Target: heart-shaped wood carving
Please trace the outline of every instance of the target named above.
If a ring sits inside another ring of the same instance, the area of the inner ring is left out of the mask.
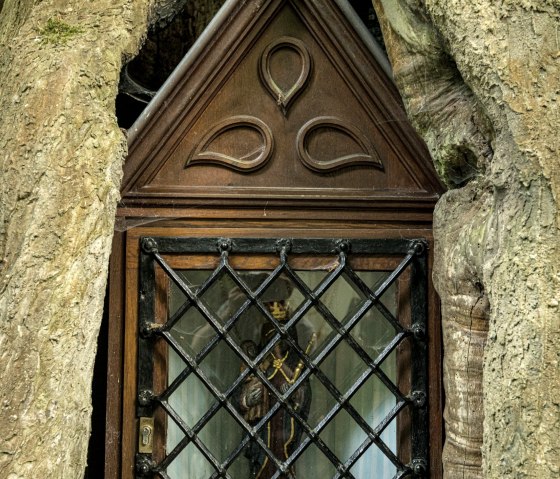
[[[312,68],[312,62],[311,57],[305,45],[301,40],[291,37],[283,36],[270,43],[262,53],[260,63],[260,76],[264,85],[282,111],[284,115],[287,115],[288,109],[297,97],[304,89],[309,79]],[[273,77],[271,70],[271,58],[284,50],[288,50],[297,54],[300,59],[300,71],[294,84],[285,88],[280,87]]]

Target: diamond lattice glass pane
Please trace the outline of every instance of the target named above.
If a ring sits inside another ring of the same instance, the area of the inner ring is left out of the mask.
[[[335,399],[317,377],[312,376],[310,382],[312,393],[312,397],[308,420],[310,427],[315,428],[324,420],[326,416],[333,408],[337,403]]]
[[[188,426],[192,428],[203,416],[215,401],[214,396],[194,374],[190,374],[171,395],[168,400],[171,406]]]
[[[311,291],[314,291],[323,281],[327,276],[332,269],[334,269],[333,263],[331,258],[327,258],[325,264],[321,265],[316,265],[318,269],[310,270],[298,270],[297,273],[298,277],[304,282]],[[335,258],[336,264],[338,264],[338,258]]]
[[[188,478],[205,479],[211,477],[215,470],[211,463],[209,462],[195,445],[191,443],[183,450],[167,468],[167,473],[170,479],[181,479]]]
[[[296,288],[291,279],[286,274],[282,274],[272,280],[272,281],[263,292],[260,297],[261,301],[264,303],[283,301],[287,302],[290,297]],[[260,272],[261,283],[270,276],[270,272]]]
[[[325,455],[315,444],[311,443],[296,461],[295,466],[296,477],[309,478],[322,478],[324,479],[333,477],[336,473],[336,469],[332,462]]]
[[[183,432],[173,419],[167,417],[167,435],[166,448],[167,454],[174,450],[179,443],[186,436]]]
[[[346,462],[365,440],[368,437],[364,431],[345,410],[340,410],[332,420],[319,435],[326,444],[335,454],[342,463]]]
[[[375,471],[374,478],[385,479],[392,479],[395,475],[397,471],[396,467],[380,449],[373,443],[353,465],[350,469],[350,472],[357,478],[362,478],[371,477],[371,472]]]
[[[389,276],[391,272],[383,271],[354,271],[357,276],[361,279],[372,292],[375,292],[378,288]],[[394,288],[394,282],[392,286]]]
[[[287,301],[289,308],[291,314],[295,313],[303,304],[307,299],[305,295],[296,287],[294,287]]]
[[[168,355],[168,376],[167,385],[171,385],[174,380],[185,370],[186,366],[185,362],[182,359],[171,347],[167,347]]]
[[[364,361],[360,358],[354,349],[350,347],[346,341],[342,340],[338,345],[333,352],[330,353],[320,366],[320,368],[335,386],[342,394],[346,393],[349,389],[368,367]]]
[[[324,271],[297,271],[296,273],[298,277],[308,288],[312,293],[321,282],[328,274]],[[294,286],[288,301],[292,313],[299,309],[308,298],[305,291],[302,292],[294,282]]]
[[[187,354],[193,357],[214,337],[216,336],[216,332],[204,316],[192,304],[175,324],[171,330],[171,335],[179,344]],[[169,297],[169,302],[170,318],[185,302],[186,298],[182,291],[172,282]],[[196,288],[209,276],[209,271],[182,271],[181,276]]]
[[[377,376],[373,375],[365,382],[351,399],[350,403],[370,427],[374,430],[387,416],[392,410],[396,404],[396,398]],[[392,421],[384,431],[388,440],[388,444],[396,444],[396,422]]]
[[[172,336],[187,355],[193,358],[216,336],[216,331],[195,308],[190,308],[173,327],[170,332]]]
[[[199,439],[203,442],[212,455],[222,464],[237,447],[241,441],[244,435],[243,430],[241,427],[228,411],[222,408],[211,418],[198,435]]]
[[[397,384],[397,349],[393,349],[389,355],[385,359],[381,364],[380,368],[391,381],[395,384]],[[398,379],[403,379],[402,377]]]
[[[323,349],[326,345],[335,335],[335,331],[315,307],[311,307],[297,324],[298,342],[303,351],[307,353],[311,357],[316,357]]]
[[[251,306],[240,316],[231,330],[230,336],[245,352],[252,360],[262,348],[262,334],[264,326],[270,322],[256,306]],[[241,360],[238,359],[239,365]]]
[[[235,282],[230,275],[225,273],[219,275],[213,284],[208,287],[200,297],[207,308],[221,324],[225,324],[240,306],[245,302],[247,298],[244,292]]]
[[[356,274],[369,288],[374,293],[383,282],[390,274],[389,272],[369,271],[357,271]],[[388,287],[382,295],[379,300],[393,316],[397,316],[397,288],[398,278]]]
[[[228,469],[228,472],[233,479],[241,479],[248,478],[252,477],[250,471],[250,462],[248,456],[251,454],[247,451],[253,446],[247,445],[236,457],[233,461],[231,465]]]
[[[301,442],[302,428],[296,419],[290,415],[286,408],[280,407],[278,411],[274,413],[269,421],[263,424],[259,424],[259,419],[252,420],[248,417],[246,418],[252,426],[257,427],[255,438],[260,438],[274,456],[281,462],[285,461],[290,457]],[[277,469],[273,461],[272,462],[256,440],[250,440],[243,450],[243,455],[246,459],[246,466],[250,473],[241,477],[257,477],[269,478],[273,476]],[[305,416],[305,412],[292,402],[291,406]],[[274,400],[270,399],[270,406],[274,405]],[[245,437],[241,435],[240,440]]]
[[[210,383],[222,393],[226,392],[239,374],[241,360],[227,344],[225,341],[219,341],[217,344],[201,363],[200,368],[205,374]]]
[[[411,393],[411,370],[410,366],[412,355],[411,346],[412,348],[412,339],[409,337],[403,340],[384,362],[381,366],[381,368],[393,381],[398,387],[402,394],[406,396]],[[391,371],[390,367],[394,367],[394,371]]]
[[[371,359],[375,360],[384,349],[392,340],[396,334],[395,328],[386,320],[376,308],[370,308],[367,312],[357,324],[351,329],[351,335],[362,348],[367,352]]]
[[[402,411],[396,418],[392,420],[388,427],[381,433],[380,438],[388,449],[398,458],[402,459],[404,452],[403,450],[397,450],[396,443],[397,445],[398,424],[398,420],[399,422]],[[390,465],[395,466],[388,458],[382,460],[386,464],[385,468],[388,469],[393,470],[393,476],[397,469],[391,469]],[[401,439],[401,446],[403,446],[403,442]],[[380,451],[383,456],[387,456]],[[409,460],[405,461],[409,463]],[[378,455],[378,457],[382,457]]]
[[[350,319],[364,301],[366,297],[353,281],[344,274],[337,278],[337,279],[321,297],[321,301],[337,319],[337,320],[343,324]]]

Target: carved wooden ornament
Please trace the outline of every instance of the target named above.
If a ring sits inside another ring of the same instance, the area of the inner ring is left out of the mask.
[[[373,166],[377,168],[383,169],[383,164],[369,139],[356,127],[341,120],[335,117],[318,117],[305,124],[298,133],[297,140],[297,149],[300,160],[310,169],[320,172],[331,171],[351,165],[364,165]],[[309,141],[312,134],[321,130],[328,131],[329,138],[332,145],[327,145],[327,148],[332,147],[342,139],[349,139],[356,145],[354,150],[350,148],[341,156],[335,156],[331,158],[325,153],[321,156],[314,156],[309,147]]]
[[[397,91],[391,79],[388,64],[366,29],[351,13],[348,3],[343,0],[228,0],[213,21],[129,131],[129,154],[124,170],[122,203],[128,206],[176,207],[210,203],[226,207],[250,204],[315,207],[330,204],[377,208],[401,208],[404,203],[431,207],[442,190],[425,146],[408,122]]]
[[[257,118],[245,115],[238,115],[221,121],[214,125],[194,150],[185,167],[196,164],[213,163],[242,171],[253,171],[263,166],[269,160],[273,150],[273,137],[270,128],[262,121]],[[236,136],[235,145],[239,147],[239,154],[234,156],[230,153],[220,150],[219,140],[228,134]],[[247,133],[252,131],[260,134],[260,139],[251,138]]]
[[[277,39],[269,44],[262,53],[260,64],[260,72],[263,83],[282,111],[285,116],[289,108],[292,103],[305,87],[310,75],[312,68],[312,61],[308,51],[304,43],[296,38],[285,36]],[[276,82],[270,68],[271,57],[283,50],[291,50],[297,53],[301,60],[301,71],[295,82],[285,90],[280,87]]]

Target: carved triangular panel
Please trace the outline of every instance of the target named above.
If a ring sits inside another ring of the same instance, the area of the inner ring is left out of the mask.
[[[172,201],[187,204],[195,199],[234,200],[367,200],[415,198],[432,201],[441,189],[433,171],[425,147],[412,130],[399,103],[395,88],[338,3],[330,1],[271,1],[230,2],[210,26],[209,31],[190,52],[131,131],[130,154],[125,169],[123,196],[124,203]]]

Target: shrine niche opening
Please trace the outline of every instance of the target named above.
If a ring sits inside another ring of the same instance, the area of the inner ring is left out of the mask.
[[[441,477],[441,432],[440,337],[437,299],[429,278],[432,259],[431,212],[442,190],[424,145],[408,123],[382,53],[346,1],[231,0],[226,3],[131,128],[110,273],[107,438],[118,446],[107,450],[105,477],[214,478],[292,478],[318,474],[328,477]]]

